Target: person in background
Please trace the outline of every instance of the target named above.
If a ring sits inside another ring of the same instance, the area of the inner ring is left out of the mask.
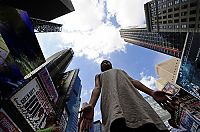
[[[49,113],[48,118],[47,116],[45,128],[37,131],[38,132],[60,132],[60,129],[59,122],[55,114],[52,112],[53,113]]]
[[[95,76],[95,87],[93,90],[89,104],[81,109],[80,114],[81,112],[81,117],[79,121],[81,124],[79,130],[82,132],[87,132],[92,125],[94,113],[94,108],[99,97],[101,92],[101,103],[102,123],[104,127],[105,132],[140,132],[144,131],[153,132],[169,132],[163,122],[157,114],[152,108],[145,100],[142,96],[138,91],[139,90],[151,96],[163,107],[168,106],[171,101],[167,96],[172,95],[161,91],[156,91],[152,90],[144,85],[140,82],[130,77],[125,71],[118,69],[113,69],[110,61],[104,60],[101,64],[101,73]]]

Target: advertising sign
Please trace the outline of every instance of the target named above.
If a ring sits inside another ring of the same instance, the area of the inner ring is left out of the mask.
[[[186,129],[187,129],[188,132],[199,132],[200,130],[200,121],[197,120],[190,114],[189,113],[187,110],[183,110],[181,116],[180,125]]]
[[[40,128],[44,128],[46,120],[47,117],[50,112],[53,112],[53,109],[45,94],[40,85],[37,79],[38,78],[35,78],[32,80],[19,91],[14,95],[11,98],[11,100],[16,107],[26,120],[35,131]]]
[[[174,96],[180,91],[180,88],[176,85],[170,82],[168,82],[163,89],[164,92],[171,94]]]
[[[183,89],[197,98],[200,99],[200,33],[193,33],[189,32],[188,35],[185,45],[183,53],[181,60],[181,64],[178,75],[177,81],[176,83],[183,88]]]
[[[16,9],[11,7],[0,5],[0,82],[1,88],[0,86],[0,91],[4,97],[8,97],[10,95],[24,82],[24,78],[23,77],[39,66],[46,61],[41,50],[39,44],[35,35],[34,32],[32,24],[28,16],[27,12]]]
[[[64,107],[63,113],[61,117],[60,124],[60,128],[61,132],[66,132],[66,129],[68,120],[68,116],[66,111]]]
[[[29,17],[27,13],[27,12],[10,7],[6,6],[0,6],[0,33],[7,46],[9,50],[9,52],[20,70],[23,76],[27,75],[29,73],[46,61],[43,55],[40,47],[34,32],[33,26]]]
[[[38,74],[38,75],[44,86],[46,91],[47,91],[48,95],[50,98],[50,100],[54,102],[55,103],[57,102],[58,98],[58,94],[56,90],[52,80],[48,71],[46,67],[44,67]]]
[[[21,132],[21,131],[10,118],[2,108],[0,110],[0,132]]]

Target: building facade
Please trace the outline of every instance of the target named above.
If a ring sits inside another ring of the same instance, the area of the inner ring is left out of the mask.
[[[146,18],[147,26],[148,31],[159,32],[199,32],[200,30],[200,21],[199,23],[200,17],[200,11],[199,13],[200,5],[200,1],[198,0],[152,0],[144,5]]]
[[[79,70],[74,70],[71,72],[74,72],[74,75],[69,88],[67,94],[67,99],[66,106],[68,110],[69,114],[68,122],[66,131],[73,132],[77,132],[78,130],[78,125],[77,127],[78,121],[78,117],[81,99],[80,97],[82,85],[81,86],[81,81],[78,75]]]
[[[151,105],[151,106],[159,116],[165,124],[165,125],[169,124],[167,122],[169,118],[170,120],[170,114],[159,105],[151,96],[147,96],[143,98]]]
[[[180,62],[181,60],[178,58],[172,58],[168,60],[156,65],[155,68],[156,72],[159,77],[158,81],[157,79],[156,82],[156,87],[160,90],[162,90],[167,82],[177,83],[176,82],[176,80],[178,73]]]
[[[120,32],[121,37],[127,42],[140,46],[150,49],[166,54],[179,58],[181,57],[182,51],[184,46],[185,36],[186,38],[186,33],[165,32],[150,32],[145,28],[129,28],[125,29],[121,29]]]

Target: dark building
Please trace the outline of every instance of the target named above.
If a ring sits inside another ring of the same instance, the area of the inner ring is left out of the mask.
[[[169,112],[168,112],[161,107],[151,96],[147,96],[143,98],[151,105],[151,106],[157,114],[158,114],[161,119],[165,124],[166,125],[168,126],[169,125],[168,122],[169,118],[170,120],[170,116]]]
[[[81,87],[81,81],[78,75],[79,71],[77,68],[76,70],[72,70],[62,74],[62,78],[58,81],[58,91],[59,97],[55,107],[56,112],[59,119],[63,115],[63,111],[66,110],[67,112],[68,117],[67,118],[67,124],[66,131],[72,132],[76,132],[78,128],[77,129],[78,117],[78,113],[80,106],[80,101],[81,101],[80,97],[82,85]]]
[[[178,74],[177,78],[176,83],[180,86],[186,91],[195,97],[199,99],[200,99],[200,33],[188,33],[186,40],[185,46],[184,47],[184,51],[181,59],[181,63]]]
[[[145,28],[129,28],[125,29],[121,29],[120,32],[121,37],[127,42],[150,49],[166,54],[179,58],[181,58],[181,56],[183,48],[186,35],[186,33],[167,32],[150,32]]]
[[[0,3],[1,5],[5,4],[4,5],[12,6],[12,7],[20,9],[28,12],[29,16],[33,18],[40,19],[44,20],[49,21],[56,18],[71,12],[74,11],[74,8],[71,2],[71,0],[36,0],[28,0],[30,1],[24,0],[1,0]]]
[[[55,85],[56,85],[59,79],[62,78],[62,74],[63,74],[70,63],[73,57],[74,52],[73,51],[71,48],[70,49],[66,49],[58,52],[54,54],[45,60],[47,61],[41,65],[33,71],[27,75],[26,74],[25,79],[29,78],[30,77],[36,73],[41,69],[45,67],[46,67]]]
[[[73,51],[71,48],[70,49],[66,49],[58,52],[53,55],[46,60],[47,65],[46,66],[50,74],[50,75],[54,82],[57,80],[58,76],[62,73],[64,73],[64,72],[70,63],[73,57],[74,52]]]
[[[73,76],[70,86],[67,93],[67,100],[66,104],[69,114],[68,122],[67,124],[67,128],[66,130],[70,132],[77,132],[78,128],[77,126],[78,122],[78,114],[80,113],[78,113],[80,106],[81,99],[80,97],[82,85],[81,87],[81,81],[78,75],[79,70],[75,69],[77,70],[74,70],[70,71]]]
[[[159,32],[199,32],[200,30],[200,24],[199,19],[200,21],[200,11],[199,13],[200,5],[200,1],[198,0],[152,0],[144,5],[147,27],[148,31]]]

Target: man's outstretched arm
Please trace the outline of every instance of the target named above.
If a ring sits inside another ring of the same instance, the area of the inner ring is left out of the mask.
[[[86,130],[90,130],[88,129],[92,126],[94,113],[94,108],[99,97],[101,92],[100,81],[99,75],[96,75],[95,78],[95,88],[93,90],[90,101],[89,100],[89,104],[88,104],[81,109],[80,114],[81,112],[81,116],[80,118],[78,128],[79,126],[79,132],[85,131]]]
[[[172,101],[165,95],[171,96],[173,95],[166,93],[162,91],[155,91],[147,87],[139,81],[137,80],[132,79],[129,75],[129,78],[132,83],[135,87],[136,88],[141,91],[151,96],[162,106],[165,106],[170,104],[168,103]]]
[[[100,95],[101,91],[100,83],[100,79],[99,75],[96,75],[95,78],[95,87],[92,92],[91,98],[89,102],[89,106],[90,105],[94,108]]]
[[[139,90],[151,96],[152,96],[152,95],[154,91],[154,90],[151,89],[147,87],[139,81],[137,80],[135,80],[131,78],[131,81],[134,86]]]

